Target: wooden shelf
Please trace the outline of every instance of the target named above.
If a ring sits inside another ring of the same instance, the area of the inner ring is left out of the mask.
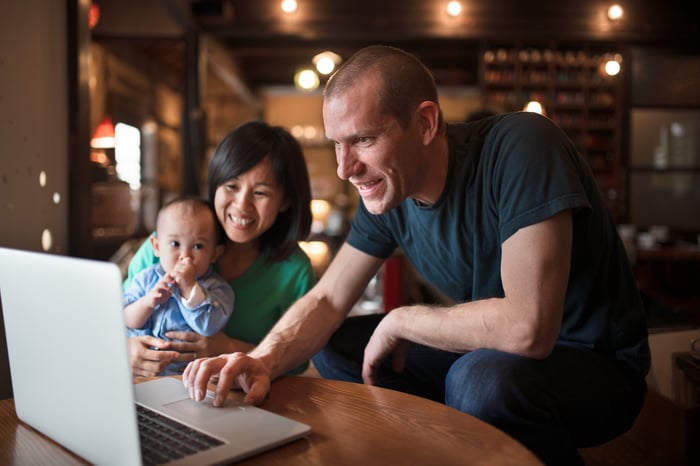
[[[544,105],[548,117],[560,126],[572,140],[584,158],[591,164],[594,174],[603,176],[598,181],[615,219],[624,217],[626,187],[622,161],[622,96],[620,76],[612,77],[602,75],[600,70],[604,59],[616,52],[613,45],[578,45],[572,48],[562,44],[550,43],[535,46],[521,43],[485,43],[481,52],[480,79],[484,106],[499,111],[509,112],[522,110],[528,101],[536,100]]]

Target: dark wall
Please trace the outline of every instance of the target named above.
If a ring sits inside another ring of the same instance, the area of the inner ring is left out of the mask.
[[[632,51],[632,64],[630,102],[632,107],[639,106],[662,107],[700,107],[700,55],[687,51],[653,47],[634,47]]]

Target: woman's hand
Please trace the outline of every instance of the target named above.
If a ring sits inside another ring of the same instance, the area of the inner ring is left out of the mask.
[[[259,360],[241,352],[226,354],[211,358],[203,358],[197,359],[190,363],[185,370],[182,377],[183,383],[193,400],[202,401],[206,395],[208,385],[212,380],[217,379],[213,406],[222,406],[231,388],[240,387],[246,392],[245,403],[258,405],[263,402],[270,388],[271,379],[269,369]]]
[[[174,351],[168,351],[164,349],[168,342],[151,336],[137,336],[128,339],[128,352],[132,373],[132,377],[154,377],[164,370],[166,366],[174,360],[177,360],[181,355]]]
[[[239,340],[233,339],[221,332],[209,337],[203,336],[193,332],[174,331],[166,333],[166,336],[174,341],[165,341],[165,348],[183,353],[178,361],[187,361],[203,357],[211,357],[226,353],[241,352],[246,352],[252,350],[254,345]]]

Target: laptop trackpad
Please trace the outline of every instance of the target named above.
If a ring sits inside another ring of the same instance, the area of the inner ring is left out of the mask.
[[[241,405],[236,403],[231,400],[227,400],[225,405],[221,407],[213,407],[213,395],[208,395],[203,401],[199,402],[193,400],[189,398],[184,399],[163,405],[164,411],[171,411],[192,420],[202,423],[212,422],[218,418],[231,415],[231,410],[246,410],[245,405]]]

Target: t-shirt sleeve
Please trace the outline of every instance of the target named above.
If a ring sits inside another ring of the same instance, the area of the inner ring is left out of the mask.
[[[393,253],[397,246],[390,229],[384,221],[386,215],[374,215],[369,212],[360,198],[346,241],[346,242],[357,249],[377,258],[385,259]]]
[[[588,170],[572,142],[559,128],[546,118],[529,112],[522,112],[503,119],[501,124],[494,127],[495,132],[484,150],[492,150],[497,156],[489,158],[489,175],[485,178],[490,181],[488,194],[491,201],[491,208],[498,212],[500,242],[504,241],[519,229],[542,221],[565,209],[591,209],[585,189],[581,183],[580,170]]]

